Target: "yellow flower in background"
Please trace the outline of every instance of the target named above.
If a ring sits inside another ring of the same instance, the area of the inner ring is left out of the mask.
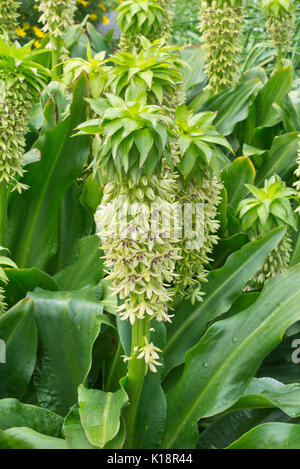
[[[90,19],[94,21],[98,19],[96,18],[98,18],[96,14],[92,13],[94,14],[91,14],[89,15]]]
[[[103,15],[102,20],[104,25],[106,25],[110,24],[110,20],[109,19],[106,15]]]
[[[23,28],[26,32],[31,27],[29,22],[25,22],[23,25]]]
[[[26,35],[26,31],[22,28],[19,26],[18,26],[15,31],[16,31],[16,34],[21,37],[25,37]]]
[[[77,0],[77,2],[81,4],[85,7],[87,7],[89,5],[89,1],[85,0]]]
[[[99,2],[98,7],[104,11],[107,11],[107,8],[105,7],[106,6],[101,3],[100,4]]]
[[[32,28],[35,35],[39,38],[43,38],[45,37],[45,33],[43,33],[43,32],[39,27],[35,26],[32,27],[34,28]]]
[[[35,42],[34,40],[34,45],[37,49],[38,48],[41,46],[41,42],[37,40]]]
[[[35,3],[33,6],[33,9],[37,10],[38,8],[38,7]]]

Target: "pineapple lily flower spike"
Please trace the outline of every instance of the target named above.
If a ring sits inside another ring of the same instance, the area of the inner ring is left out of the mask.
[[[176,269],[177,276],[176,281],[176,289],[177,293],[191,299],[192,303],[196,300],[201,302],[201,285],[205,280],[205,266],[210,262],[209,255],[218,239],[216,235],[219,225],[216,219],[217,210],[220,200],[219,194],[222,186],[218,180],[219,166],[218,159],[219,151],[215,145],[219,145],[233,151],[226,139],[217,132],[212,123],[216,116],[214,112],[202,112],[194,114],[183,104],[176,109],[176,119],[177,141],[172,145],[173,153],[173,159],[179,173],[176,191],[176,200],[180,205],[187,207],[191,203],[193,207],[193,227],[196,236],[192,240],[186,231],[181,241],[181,259],[177,262]],[[201,218],[198,226],[197,217]]]
[[[281,180],[279,176],[275,175],[264,182],[264,187],[261,189],[249,184],[246,185],[252,195],[241,201],[238,207],[237,212],[241,221],[241,225],[243,230],[249,233],[251,239],[254,240],[259,238],[278,226],[287,225],[287,233],[276,248],[268,257],[263,267],[251,280],[247,289],[258,289],[262,287],[265,281],[269,279],[283,271],[288,267],[290,259],[291,243],[290,233],[291,229],[297,230],[297,225],[295,215],[289,199],[298,199],[297,191],[286,186],[285,182]]]
[[[20,2],[16,0],[0,0],[0,37],[5,40],[14,40],[16,33],[16,29],[18,25],[18,21],[19,15],[18,10],[20,6]]]
[[[277,70],[281,69],[282,49],[288,47],[290,38],[291,38],[295,29],[295,4],[290,0],[264,0],[263,4],[267,21],[266,24],[269,34],[278,52],[277,59]]]
[[[238,76],[239,57],[242,49],[241,48],[243,15],[242,0],[209,0],[201,3],[199,16],[200,24],[200,31],[202,35],[203,45],[205,56],[205,68],[208,80],[208,88],[215,93],[219,92],[223,89],[232,86],[236,83]]]
[[[41,50],[37,51],[31,51],[32,42],[23,47],[16,43],[10,46],[0,39],[0,203],[1,211],[0,216],[0,242],[3,243],[3,239],[5,227],[7,198],[9,190],[16,190],[20,193],[25,187],[19,179],[23,176],[23,156],[25,145],[25,136],[34,100],[38,97],[40,91],[46,84],[50,75],[49,71],[41,65],[35,61],[36,57],[46,51]]]
[[[171,207],[175,181],[166,177],[161,177],[162,160],[165,155],[170,160],[169,141],[172,137],[170,128],[172,122],[170,118],[162,113],[160,107],[147,104],[147,95],[132,86],[126,93],[125,99],[108,94],[106,99],[102,98],[88,100],[92,108],[101,118],[79,125],[79,133],[95,134],[94,147],[94,169],[99,171],[106,184],[102,203],[97,212],[96,221],[103,248],[106,254],[106,267],[113,286],[112,295],[119,295],[121,302],[117,312],[121,320],[130,320],[132,328],[132,343],[130,357],[126,357],[128,364],[128,374],[126,388],[131,403],[126,413],[127,429],[129,440],[140,398],[140,390],[147,370],[156,371],[159,364],[159,350],[151,341],[150,321],[154,328],[157,321],[170,321],[171,317],[168,312],[168,306],[174,293],[170,286],[175,276],[175,264],[179,258],[177,241],[171,234],[168,238],[164,235],[163,216],[159,218],[152,231],[151,226],[151,215],[157,211],[163,214]],[[124,214],[124,207],[128,208]]]
[[[51,46],[53,50],[53,61],[52,66],[56,66],[59,61],[59,57],[63,49],[62,36],[74,23],[74,15],[77,8],[76,4],[76,0],[35,0],[38,4],[38,9],[41,14],[39,21],[44,25],[42,29],[44,33],[49,33],[51,41]]]

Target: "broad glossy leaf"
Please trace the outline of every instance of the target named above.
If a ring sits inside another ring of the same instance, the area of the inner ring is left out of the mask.
[[[249,192],[245,184],[253,184],[255,176],[255,169],[250,159],[246,157],[240,157],[236,159],[230,165],[225,167],[221,174],[221,178],[227,191],[228,197],[228,204],[230,204],[235,211],[239,203],[247,194]]]
[[[283,103],[283,99],[290,89],[292,82],[292,70],[290,66],[283,68],[271,77],[267,83],[257,96],[256,103],[256,127],[262,127],[273,126],[281,120],[281,117],[277,110],[273,105],[274,102],[279,105]]]
[[[263,186],[265,179],[269,178],[275,173],[279,175],[283,179],[288,178],[292,173],[296,165],[296,161],[298,144],[299,137],[298,139],[299,132],[292,132],[275,137],[271,148],[267,154],[264,157],[263,163],[257,172],[256,179],[256,184],[259,186]]]
[[[93,345],[100,331],[100,322],[95,320],[95,316],[102,313],[104,307],[100,304],[101,292],[97,294],[97,289],[68,292],[50,292],[41,290],[33,292],[32,296],[35,304],[35,314],[39,338],[39,351],[36,370],[34,376],[34,387],[39,403],[50,410],[64,416],[77,401],[77,388],[86,378],[91,367]]]
[[[66,441],[60,438],[53,437],[39,433],[35,431],[30,428],[24,427],[16,427],[18,428],[13,428],[0,432],[0,449],[64,449],[68,449]]]
[[[5,288],[6,292],[6,297],[8,304],[12,306],[25,297],[28,291],[32,291],[36,288],[40,288],[51,291],[56,291],[59,289],[57,284],[53,277],[38,269],[34,267],[29,269],[8,269],[5,271],[9,280],[9,282]]]
[[[82,384],[79,388],[79,412],[83,427],[90,442],[94,445],[102,448],[117,436],[120,429],[120,422],[121,412],[123,408],[128,401],[127,395],[123,388],[113,393],[100,391],[101,390],[87,389]]]
[[[57,233],[59,208],[66,192],[70,186],[80,175],[88,156],[90,144],[89,137],[72,137],[74,129],[78,124],[86,119],[86,110],[87,104],[83,98],[88,95],[88,84],[86,75],[82,74],[77,81],[74,90],[70,116],[57,126],[40,137],[35,146],[42,154],[41,160],[27,167],[27,172],[22,181],[29,186],[30,190],[24,191],[23,195],[14,194],[9,205],[9,247],[19,267],[30,267],[35,266],[43,270],[49,260],[56,253]]]
[[[9,398],[0,400],[0,429],[4,430],[15,427],[29,427],[38,432],[51,436],[57,437],[61,436],[61,429],[63,422],[62,417],[46,409],[32,405],[24,404],[15,399]]]
[[[285,385],[277,381],[271,379],[263,378],[258,379],[254,378],[245,392],[236,403],[231,410],[239,410],[253,408],[259,408],[278,407],[289,416],[294,418],[300,416],[300,384],[293,384]]]
[[[201,303],[197,303],[192,306],[188,300],[181,301],[176,307],[171,325],[167,324],[167,342],[164,351],[166,373],[174,367],[183,363],[185,354],[189,348],[196,344],[205,330],[208,323],[222,314],[229,310],[234,300],[236,299],[252,276],[261,268],[267,256],[278,244],[285,232],[285,228],[280,228],[273,231],[260,240],[249,243],[230,256],[224,266],[220,269],[210,272],[207,277],[208,282],[203,285],[203,291],[205,292],[204,301]]]
[[[254,305],[230,318],[214,323],[196,346],[191,349],[186,355],[186,361],[183,374],[176,386],[167,394],[168,411],[165,437],[162,447],[167,448],[191,448],[196,444],[198,436],[197,423],[199,419],[215,415],[231,407],[245,392],[263,359],[281,342],[284,331],[290,326],[300,319],[300,291],[298,287],[300,275],[300,264],[271,280],[266,284],[258,300]]]
[[[66,440],[71,449],[97,449],[97,447],[91,444],[87,438],[87,437],[81,423],[78,404],[75,404],[70,410],[64,420],[63,427],[63,433]]]
[[[25,393],[35,367],[37,347],[37,332],[34,317],[34,306],[32,298],[25,298],[12,308],[0,317],[0,339],[6,343],[6,363],[0,363],[0,397],[3,398],[9,397],[22,398]]]
[[[95,235],[93,235],[80,239],[77,244],[77,252],[73,254],[72,262],[54,276],[55,279],[61,290],[67,291],[72,290],[78,290],[85,287],[97,285],[104,275],[103,270],[104,269],[102,257],[103,253],[100,249],[100,241],[99,237]]]
[[[260,425],[252,429],[236,441],[231,444],[227,449],[300,449],[300,425],[284,423],[265,423],[267,424]]]
[[[92,234],[94,227],[94,220],[90,210],[81,203],[80,198],[82,191],[75,183],[68,190],[65,195],[60,208],[58,232],[58,243],[56,256],[53,258],[48,266],[48,272],[57,273],[73,261],[75,253],[77,250],[77,244],[80,239],[84,237]]]
[[[237,123],[246,119],[248,115],[249,109],[257,94],[263,85],[262,81],[257,78],[252,78],[254,79],[247,80],[240,83],[236,86],[216,95],[207,101],[203,107],[205,111],[209,110],[218,112],[217,116],[214,122],[214,124],[220,133],[225,136],[231,134],[234,128]],[[193,102],[190,106],[192,107]]]

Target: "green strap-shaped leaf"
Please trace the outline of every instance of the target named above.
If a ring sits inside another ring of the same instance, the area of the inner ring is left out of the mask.
[[[197,423],[199,419],[215,415],[231,407],[243,394],[264,358],[281,342],[284,331],[291,325],[300,319],[300,292],[299,288],[300,270],[300,265],[297,265],[268,282],[254,305],[230,318],[214,323],[196,346],[191,349],[186,355],[186,362],[183,374],[178,382],[167,395],[168,411],[163,448],[191,448],[195,446],[198,438]]]
[[[260,378],[261,379],[254,378],[245,392],[236,403],[231,410],[233,411],[254,408],[267,408],[278,407],[290,417],[300,417],[300,383],[285,385],[272,379]]]
[[[61,434],[61,429],[63,422],[63,418],[60,416],[46,409],[32,405],[24,404],[17,400],[8,398],[0,400],[0,429],[4,430],[15,427],[29,427],[36,431],[50,436],[59,437]]]
[[[96,446],[102,448],[117,436],[120,429],[121,415],[121,411],[122,409],[128,401],[127,395],[123,388],[113,393],[98,390],[88,389],[82,385],[79,388],[79,411],[82,424],[89,441]]]
[[[265,179],[269,178],[275,173],[279,175],[282,179],[286,179],[291,175],[296,163],[299,136],[299,132],[292,132],[275,137],[271,148],[264,157],[263,164],[257,172],[256,181],[257,186],[263,186]]]
[[[0,397],[3,398],[9,397],[22,398],[25,393],[35,367],[37,348],[37,332],[34,317],[34,306],[32,298],[25,298],[10,310],[0,317],[0,340],[3,341],[5,349],[5,363],[0,363]]]
[[[34,387],[39,403],[43,406],[65,417],[69,410],[77,401],[77,393],[78,387],[86,378],[91,367],[93,345],[100,331],[101,323],[95,320],[95,315],[103,313],[103,307],[100,303],[101,292],[96,289],[67,292],[50,292],[41,290],[31,293],[36,307],[35,314],[39,337],[39,353],[34,378]]]
[[[192,306],[189,301],[182,301],[177,305],[172,323],[167,325],[167,342],[164,350],[165,362],[165,374],[174,367],[184,362],[184,355],[191,346],[195,345],[205,330],[209,321],[211,321],[219,316],[229,310],[233,302],[242,291],[245,286],[250,279],[262,266],[268,254],[275,248],[282,238],[285,232],[285,228],[277,228],[258,241],[251,242],[246,245],[240,250],[230,256],[223,267],[208,274],[208,282],[202,286],[205,294],[203,303],[197,303]]]
[[[53,437],[39,433],[35,431],[30,428],[24,427],[17,428],[12,428],[6,431],[0,432],[0,449],[69,449],[66,441],[60,438]]]
[[[228,204],[230,204],[235,211],[239,203],[247,194],[249,192],[245,184],[253,184],[255,176],[255,169],[250,159],[246,157],[240,157],[236,159],[231,164],[225,167],[221,174],[221,178],[227,191],[228,197]]]
[[[267,423],[258,426],[252,429],[226,448],[228,449],[300,449],[300,425],[284,423]]]

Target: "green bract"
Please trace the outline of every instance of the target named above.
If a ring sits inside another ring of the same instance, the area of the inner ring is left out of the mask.
[[[265,10],[267,16],[279,16],[285,13],[285,12],[289,12],[293,11],[295,7],[294,3],[290,0],[264,0],[263,2],[263,6]]]
[[[285,182],[280,179],[278,175],[273,175],[270,179],[266,180],[263,188],[261,189],[249,184],[246,185],[252,195],[244,200],[239,204],[238,211],[240,217],[242,221],[242,229],[246,230],[250,229],[255,236],[261,236],[268,232],[272,229],[285,223],[296,230],[296,222],[294,213],[291,205],[289,199],[296,197],[297,193],[294,189],[287,188]]]
[[[90,87],[91,95],[94,99],[101,95],[103,91],[107,81],[107,77],[106,72],[111,68],[103,65],[107,62],[105,59],[106,54],[104,50],[98,53],[93,57],[91,49],[90,43],[88,43],[87,54],[87,60],[80,58],[69,59],[64,65],[63,72],[63,81],[66,83],[67,87],[71,88],[74,82],[78,77],[82,71],[85,71],[88,75]]]
[[[176,111],[176,124],[178,137],[177,142],[177,147],[179,155],[178,167],[185,180],[195,176],[203,174],[203,168],[208,169],[210,166],[216,173],[218,168],[217,155],[214,151],[215,145],[221,145],[231,151],[232,150],[226,139],[213,127],[212,123],[216,116],[216,113],[210,112],[203,112],[195,114],[189,112],[185,105],[180,105]]]
[[[118,25],[122,33],[120,47],[123,50],[130,51],[134,45],[138,45],[139,43],[137,35],[142,35],[151,41],[162,37],[166,31],[166,27],[169,23],[168,12],[157,0],[126,0],[118,7],[116,19]]]
[[[174,94],[183,81],[181,70],[183,69],[183,62],[178,54],[179,48],[166,45],[164,40],[158,40],[152,43],[144,37],[140,37],[140,42],[142,46],[142,50],[138,53],[135,49],[130,53],[122,51],[117,52],[111,59],[114,65],[110,72],[110,77],[108,83],[113,93],[124,98],[125,93],[129,86],[135,85],[142,91],[147,92],[149,103],[168,105]]]
[[[4,41],[0,39],[0,87],[1,91],[0,100],[0,150],[1,154],[0,167],[0,183],[4,183],[12,186],[20,192],[24,186],[17,180],[23,175],[22,161],[22,157],[25,144],[25,134],[30,117],[33,101],[37,94],[46,83],[50,73],[41,65],[35,62],[35,57],[44,51],[37,51],[33,52],[31,49],[32,43],[21,48],[16,42],[10,48]]]
[[[0,36],[4,39],[8,39],[12,40],[15,37],[16,31],[15,31],[18,24],[18,20],[19,16],[18,10],[21,2],[14,0],[0,0]]]
[[[286,234],[277,247],[271,253],[266,260],[261,270],[255,274],[249,283],[247,290],[260,289],[267,280],[287,269],[290,261],[291,244],[292,244],[289,232],[291,228],[295,230],[297,229],[296,219],[289,199],[296,197],[297,193],[295,190],[286,187],[286,185],[276,174],[269,179],[265,181],[264,187],[260,189],[250,184],[246,185],[252,195],[241,202],[238,207],[237,212],[242,222],[242,229],[250,232],[252,239],[257,239],[278,226],[287,225],[288,229]]]
[[[159,173],[163,156],[168,154],[168,133],[170,133],[170,118],[163,114],[158,106],[152,105],[147,105],[147,95],[136,89],[130,88],[126,94],[125,100],[109,93],[106,98],[100,98],[93,100],[89,100],[91,107],[102,118],[89,121],[77,127],[80,133],[94,134],[98,135],[94,143],[94,170],[100,170],[101,176],[108,180],[116,177],[121,180],[127,178],[138,182],[143,174],[150,180],[154,173]]]

